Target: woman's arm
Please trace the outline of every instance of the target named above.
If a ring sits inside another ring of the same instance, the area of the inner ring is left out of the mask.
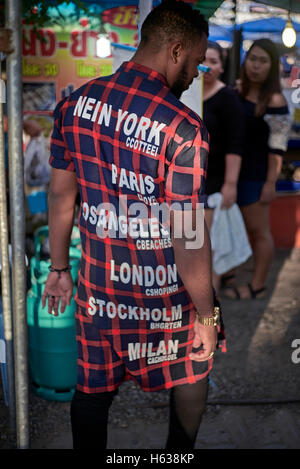
[[[269,153],[268,158],[268,166],[267,177],[262,189],[260,200],[261,203],[267,204],[271,202],[276,198],[276,182],[280,173],[282,165],[282,156],[274,153]]]
[[[282,158],[287,148],[288,138],[290,123],[287,105],[285,98],[281,93],[275,93],[272,97],[269,104],[270,111],[263,117],[268,124],[270,129],[269,142],[268,166],[266,180],[263,187],[260,199],[260,203],[269,203],[276,198],[276,182],[280,173],[282,165]],[[272,113],[272,107],[274,110]]]
[[[245,125],[244,120],[244,111],[236,93],[229,89],[226,89],[226,94],[224,93],[222,113],[222,117],[227,137],[224,146],[226,152],[225,157],[225,164],[224,183],[221,189],[221,192],[223,196],[222,208],[229,208],[236,202],[237,194],[237,186],[242,160],[242,153],[244,142]]]
[[[221,189],[221,192],[223,196],[222,208],[228,208],[233,205],[236,201],[237,195],[237,184],[239,176],[241,165],[241,156],[233,153],[228,153],[225,157],[225,168],[224,183]]]

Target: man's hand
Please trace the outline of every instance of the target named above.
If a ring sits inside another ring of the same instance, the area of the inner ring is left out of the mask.
[[[73,292],[73,281],[70,272],[61,272],[60,275],[56,272],[50,272],[48,277],[42,297],[42,304],[44,308],[46,305],[46,300],[48,300],[48,313],[58,317],[59,303],[61,299],[60,312],[63,313],[67,305],[70,305],[71,300]]]
[[[0,28],[0,52],[6,53],[10,53],[13,52],[12,37],[12,30],[7,28]]]
[[[209,326],[201,324],[196,318],[195,320],[194,329],[195,335],[193,344],[193,348],[198,349],[203,344],[203,350],[195,353],[190,353],[189,358],[193,360],[200,362],[208,360],[210,354],[216,350],[217,340],[217,328],[214,326]]]
[[[35,121],[31,119],[29,120],[30,119],[26,120],[25,120],[23,124],[23,128],[26,134],[27,134],[31,137],[37,137],[41,134],[42,130],[42,129],[39,124]]]
[[[227,183],[225,182],[222,187],[221,189],[221,193],[223,197],[221,209],[227,209],[231,207],[236,201],[237,197],[237,188],[236,184],[232,183]]]

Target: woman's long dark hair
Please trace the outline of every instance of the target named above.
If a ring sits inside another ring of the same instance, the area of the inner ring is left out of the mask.
[[[281,93],[279,64],[279,54],[276,46],[270,39],[264,38],[254,41],[254,42],[248,51],[245,59],[242,65],[240,73],[241,85],[241,89],[240,94],[244,97],[246,97],[250,88],[250,83],[245,70],[245,63],[250,52],[256,46],[261,48],[269,55],[271,62],[270,70],[268,76],[262,85],[259,93],[258,102],[256,106],[255,115],[260,116],[264,114],[271,98],[274,93]]]
[[[223,66],[224,66],[224,59],[223,50],[222,48],[217,42],[213,41],[208,41],[207,49],[211,48],[212,49],[216,50],[219,56],[219,58]]]

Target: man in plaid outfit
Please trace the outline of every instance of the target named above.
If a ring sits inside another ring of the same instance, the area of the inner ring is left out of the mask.
[[[217,344],[217,326],[211,321],[214,311],[211,277],[211,257],[208,233],[202,218],[203,243],[188,248],[187,243],[198,219],[199,207],[205,200],[205,177],[209,145],[207,132],[199,116],[181,103],[178,98],[198,74],[198,65],[204,60],[209,26],[203,16],[185,3],[166,1],[153,10],[143,23],[139,48],[131,61],[123,63],[115,74],[90,81],[58,104],[54,113],[55,120],[51,148],[52,174],[49,195],[49,219],[51,258],[52,265],[43,296],[44,305],[48,299],[48,313],[56,315],[64,310],[72,297],[73,285],[69,270],[68,246],[73,225],[75,200],[79,190],[81,202],[79,222],[82,245],[82,256],[76,300],[78,305],[76,317],[78,352],[78,383],[71,407],[71,414],[74,448],[106,448],[108,411],[113,398],[123,380],[132,379],[146,391],[170,390],[170,422],[167,448],[193,448],[206,402],[209,372],[212,366],[212,357]],[[157,209],[167,207],[174,207],[168,222]],[[179,224],[183,234],[175,236]]]

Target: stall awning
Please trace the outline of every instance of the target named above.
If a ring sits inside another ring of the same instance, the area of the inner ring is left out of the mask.
[[[296,13],[300,13],[300,0],[256,0],[256,2],[257,2],[275,7],[281,8]]]
[[[195,9],[199,10],[204,14],[206,18],[210,18],[216,10],[223,2],[223,0],[188,0],[187,3],[191,4]],[[86,5],[95,5],[100,6],[102,10],[104,10],[121,6],[138,6],[139,2],[138,0],[82,0],[82,3]],[[155,6],[162,2],[158,0],[153,0],[153,6]],[[50,6],[55,4],[54,0],[50,0],[49,3]]]
[[[195,0],[192,2],[190,2],[195,9],[200,10],[202,14],[204,14],[206,18],[210,18],[223,2],[223,0]]]
[[[263,37],[267,37],[277,43],[282,43],[281,35],[286,23],[285,19],[274,17],[270,18],[257,20],[236,24],[238,29],[242,29],[243,39],[255,40]],[[211,24],[209,30],[210,35],[208,39],[215,41],[223,40],[232,43],[233,41],[233,25],[227,25],[221,26],[219,25]],[[298,36],[300,32],[300,23],[293,22],[293,26]],[[300,45],[300,36],[295,44],[299,47]]]

